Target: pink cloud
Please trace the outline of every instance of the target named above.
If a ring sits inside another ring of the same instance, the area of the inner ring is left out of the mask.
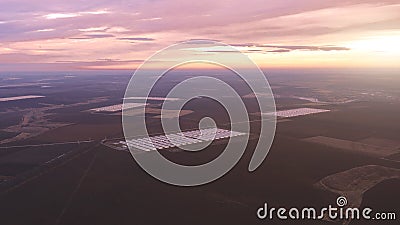
[[[349,50],[342,43],[357,36],[361,36],[368,32],[392,30],[400,30],[400,9],[397,0],[385,0],[378,3],[371,0],[350,0],[346,1],[332,0],[321,1],[317,0],[292,1],[286,0],[279,1],[271,0],[240,1],[236,0],[217,1],[213,0],[195,1],[172,0],[168,1],[89,1],[84,3],[78,1],[45,0],[36,2],[24,0],[4,0],[0,12],[0,48],[13,48],[13,55],[0,51],[0,59],[10,64],[24,63],[30,56],[38,63],[48,63],[57,60],[91,62],[95,59],[103,56],[112,58],[145,59],[155,51],[170,44],[193,38],[202,38],[215,39],[228,43],[254,43],[267,45],[286,46],[287,48],[270,49],[264,51],[284,54],[293,50],[293,46],[304,46],[314,50],[327,50],[326,45],[334,45],[335,50]],[[47,51],[45,55],[38,56],[34,50],[52,49],[61,49],[60,52]],[[247,52],[257,54],[256,50],[246,49]]]

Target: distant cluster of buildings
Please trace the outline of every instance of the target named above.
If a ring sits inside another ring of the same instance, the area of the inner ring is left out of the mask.
[[[204,129],[182,132],[173,134],[169,134],[156,136],[143,138],[127,140],[126,142],[120,141],[119,143],[126,147],[138,149],[144,151],[151,151],[165,149],[187,145],[194,144],[202,142],[215,140],[237,136],[244,135],[244,133],[232,131],[216,128],[207,128],[209,129]]]
[[[146,103],[126,103],[124,104],[119,104],[108,106],[97,108],[91,109],[91,111],[98,112],[115,112],[122,111],[123,108],[126,109],[134,108],[139,107],[146,105]]]
[[[307,108],[299,108],[295,109],[285,110],[276,111],[274,114],[278,117],[287,118],[300,116],[305,115],[320,113],[325,112],[329,112],[330,110],[325,109]]]
[[[23,96],[19,96],[11,97],[0,98],[0,102],[14,101],[18,100],[31,99],[39,98],[43,98],[46,96],[32,95],[27,95]]]
[[[299,116],[303,115],[314,114],[318,113],[327,112],[331,110],[322,109],[308,108],[299,108],[297,109],[284,110],[278,111],[276,112],[276,116],[281,117],[287,118]]]

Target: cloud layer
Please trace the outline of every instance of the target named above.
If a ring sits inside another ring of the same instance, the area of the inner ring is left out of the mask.
[[[214,1],[208,0],[202,1],[164,0],[148,1],[141,0],[109,1],[72,1],[50,0],[37,1],[17,0],[3,0],[0,9],[0,57],[2,64],[6,63],[8,69],[27,63],[49,64],[67,60],[71,69],[81,69],[93,62],[96,66],[102,64],[108,68],[135,68],[141,60],[145,59],[154,52],[176,42],[191,39],[214,39],[233,44],[263,65],[287,65],[298,57],[307,58],[311,66],[313,59],[321,56],[337,58],[342,57],[344,61],[351,57],[357,58],[362,53],[351,45],[356,41],[384,36],[400,37],[400,5],[398,1],[386,0],[377,3],[371,0],[352,0],[346,1],[332,0],[320,1],[316,0],[288,1],[260,0],[243,2],[238,0]],[[124,59],[112,61],[98,61],[99,58]]]

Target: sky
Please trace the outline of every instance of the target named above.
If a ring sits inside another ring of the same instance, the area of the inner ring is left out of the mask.
[[[0,71],[47,71],[121,69],[135,69],[155,52],[168,46],[185,40],[200,39],[216,40],[233,46],[247,55],[262,68],[400,68],[400,0],[385,0],[380,1],[362,0],[257,0],[253,1],[225,0],[218,1],[212,0],[193,1],[177,0],[99,0],[95,1],[87,0],[71,1],[49,0],[34,1],[28,0],[1,0],[0,5]]]

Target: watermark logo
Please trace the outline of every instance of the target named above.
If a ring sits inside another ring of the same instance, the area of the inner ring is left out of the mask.
[[[396,220],[396,213],[392,212],[374,212],[373,208],[366,207],[362,208],[350,207],[345,207],[348,203],[347,198],[343,196],[339,196],[336,200],[337,207],[330,205],[319,209],[312,207],[297,208],[297,207],[288,208],[280,207],[269,207],[266,202],[262,207],[258,208],[256,213],[258,218],[262,220],[267,219],[271,220],[274,219],[286,220],[290,219],[295,220],[317,220],[340,221],[347,221],[364,219],[365,220]]]
[[[347,198],[343,196],[341,196],[337,198],[336,203],[339,207],[343,207],[347,205]]]
[[[162,92],[165,90],[154,90],[158,81],[167,73],[174,69],[185,65],[198,63],[214,65],[228,70],[234,73],[237,79],[241,79],[250,88],[259,108],[261,116],[259,136],[258,142],[249,164],[248,170],[253,171],[260,166],[268,153],[274,137],[276,124],[275,104],[272,92],[268,82],[264,74],[250,58],[233,47],[219,42],[206,40],[192,40],[170,46],[158,52],[148,59],[136,70],[129,83],[124,97],[123,118],[123,127],[125,139],[128,140],[134,137],[149,138],[149,133],[146,124],[146,110],[147,104],[138,105],[133,109],[125,106],[132,104],[132,100],[145,97],[149,98],[150,93]],[[229,117],[231,131],[244,133],[240,141],[234,142],[230,139],[224,151],[215,159],[205,164],[193,166],[181,165],[170,161],[164,157],[157,151],[150,151],[143,154],[134,154],[130,146],[132,155],[136,161],[146,172],[159,180],[170,184],[182,186],[192,186],[205,184],[218,179],[234,167],[242,156],[247,146],[250,134],[250,125],[249,114],[242,97],[233,87],[217,77],[205,76],[198,70],[198,76],[188,78],[174,86],[166,95],[165,99],[179,99],[175,101],[163,101],[161,112],[161,119],[162,129],[169,141],[177,145],[176,140],[170,138],[169,134],[176,134],[182,132],[179,122],[179,113],[185,104],[193,99],[204,97],[212,99],[224,107]],[[204,149],[207,145],[200,149],[196,146],[188,145],[180,148],[186,151],[196,151]],[[204,118],[200,123],[200,129],[202,121],[207,121],[213,128],[217,128],[211,118]],[[174,117],[166,116],[166,111],[170,113],[172,108],[178,115]]]

